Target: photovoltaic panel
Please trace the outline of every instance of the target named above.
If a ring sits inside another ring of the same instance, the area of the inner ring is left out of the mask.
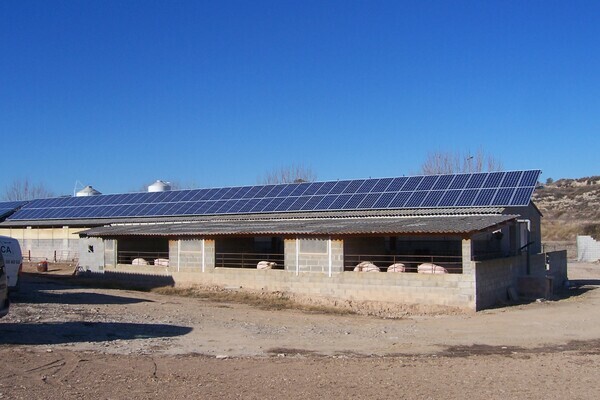
[[[438,175],[433,175],[429,176],[425,176],[416,188],[417,191],[430,190],[432,189],[439,177]]]
[[[311,198],[309,197],[299,197],[290,205],[290,209],[296,210],[300,210],[308,201]]]
[[[299,196],[303,194],[308,188],[311,185],[306,183],[302,183],[297,185],[296,185],[294,189],[292,191],[290,195],[293,196]]]
[[[481,189],[477,195],[473,203],[474,206],[488,206],[491,204],[497,189]]]
[[[187,215],[257,213],[304,211],[456,207],[527,206],[540,174],[540,170],[458,174],[336,181],[221,188],[201,189],[148,193],[133,193],[84,197],[64,197],[34,200],[24,203],[0,202],[0,212],[7,209],[8,220],[73,219],[128,217],[149,217]]]
[[[477,195],[478,191],[479,190],[473,189],[467,189],[469,190],[464,190],[460,195],[455,205],[461,207],[470,206]]]
[[[324,197],[325,196],[311,196],[308,200],[300,209],[304,211],[309,210],[307,211],[314,210],[314,209]]]
[[[511,205],[517,206],[522,205],[527,205],[531,196],[533,189],[531,188],[518,188],[515,193],[511,201]]]
[[[305,196],[310,195],[314,195],[323,185],[323,183],[321,182],[317,182],[315,183],[311,183],[303,194]]]
[[[21,207],[22,206],[26,204],[26,201],[9,201],[7,202],[0,202],[0,217],[2,217],[15,211]]]
[[[437,206],[438,203],[441,199],[444,193],[444,192],[440,190],[435,190],[437,191],[433,191],[429,192],[423,201],[421,205],[423,207],[429,208],[433,208]]]
[[[405,191],[412,191],[416,189],[420,183],[425,177],[421,176],[417,176],[417,177],[409,177],[405,184],[400,190]]]
[[[481,188],[485,179],[488,174],[482,173],[475,173],[477,174],[472,174],[469,180],[466,185],[466,188],[470,189],[474,189]]]
[[[504,172],[496,172],[488,174],[483,185],[484,188],[497,188],[502,180],[505,174]]]
[[[372,193],[379,193],[387,191],[387,189],[391,183],[394,179],[392,178],[385,178],[379,180],[370,191]]]
[[[363,200],[366,197],[362,194],[354,194],[356,195],[352,195],[348,201],[344,206],[345,209],[356,209]]]
[[[370,179],[363,182],[363,183],[357,191],[357,193],[369,193],[375,186],[379,181],[378,179]]]
[[[537,171],[524,171],[519,186],[524,187],[535,187],[539,174]]]
[[[339,195],[328,206],[327,209],[344,209],[344,206],[349,199],[351,195]]]
[[[338,181],[334,186],[329,193],[330,194],[339,194],[343,193],[343,192],[350,183],[350,181]]]
[[[449,187],[449,189],[463,189],[466,185],[471,175],[467,174],[460,174],[455,176],[453,181],[452,182]]]
[[[357,192],[360,187],[364,182],[364,180],[358,180],[356,181],[351,181],[342,192],[342,193],[353,194]]]
[[[500,188],[497,192],[493,201],[494,204],[510,204],[511,199],[516,189],[512,188]]]
[[[251,198],[254,198],[255,194],[260,190],[260,186],[253,186],[241,197],[247,199]]]
[[[411,192],[400,192],[396,194],[393,199],[388,206],[388,208],[403,208],[405,204],[411,195]]]
[[[522,171],[511,171],[513,172],[509,172],[505,173],[504,179],[502,181],[500,185],[500,187],[506,188],[507,187],[517,187],[518,184],[520,180],[522,173]]]
[[[453,175],[441,175],[433,187],[434,190],[443,190],[447,189],[450,185],[455,176]]]
[[[408,208],[415,208],[419,207],[425,198],[428,192],[424,191],[416,191],[411,193],[411,195],[407,202],[405,203],[405,207]]]
[[[377,201],[382,195],[381,193],[370,193],[366,195],[365,195],[363,199],[357,208],[360,209],[372,209]]]
[[[334,186],[335,186],[336,182],[326,182],[313,194],[320,195],[325,195],[329,193]]]

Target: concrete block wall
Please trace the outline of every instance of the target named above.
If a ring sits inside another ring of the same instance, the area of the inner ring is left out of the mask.
[[[330,268],[332,273],[338,273],[343,272],[344,250],[344,244],[342,240],[331,240],[331,245],[328,238],[300,238],[296,239],[286,239],[284,242],[284,254],[285,270],[297,272],[312,272],[329,274]]]
[[[182,239],[178,240],[173,240],[169,241],[169,270],[176,271],[202,271],[202,268],[207,269],[213,269],[215,258],[215,241],[203,239]]]
[[[69,261],[76,260],[79,256],[79,239],[78,232],[87,228],[71,228],[66,226],[59,228],[4,228],[0,229],[0,235],[7,236],[17,239],[19,242],[25,259],[31,258],[32,261],[44,259],[60,261]]]
[[[278,270],[256,270],[217,268],[205,273],[173,272],[173,278],[176,285],[202,284],[207,285],[232,286],[255,290],[280,291],[318,297],[324,297],[345,300],[395,302],[399,304],[418,304],[451,306],[469,310],[475,310],[475,284],[471,276],[460,274],[442,274],[382,273],[340,272],[329,277],[326,273],[296,274],[292,271]]]
[[[517,277],[521,275],[526,265],[527,260],[525,255],[512,257],[482,261],[475,263],[476,291],[476,295],[477,311],[486,308],[508,301],[508,287],[516,288]]]
[[[581,235],[577,237],[577,260],[585,262],[594,262],[600,260],[600,242],[596,240],[591,236],[585,236]]]
[[[102,272],[105,267],[105,246],[104,241],[100,238],[82,238],[79,242],[79,266],[87,271],[98,272]]]
[[[105,239],[104,242],[105,249],[104,252],[105,265],[110,266],[115,266],[117,263],[117,241],[113,239]]]
[[[561,251],[550,252],[546,253],[548,260],[549,264],[548,275],[553,276],[553,285],[554,291],[558,290],[564,286],[568,279],[568,268],[567,253],[566,249]]]

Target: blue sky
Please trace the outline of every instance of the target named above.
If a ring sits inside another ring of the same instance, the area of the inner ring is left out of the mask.
[[[137,190],[159,178],[200,187],[254,184],[269,170],[300,163],[312,169],[320,180],[408,175],[418,171],[427,154],[435,151],[468,153],[481,149],[502,161],[505,169],[542,169],[542,179],[600,175],[600,1],[256,1],[45,1],[9,0],[0,2],[0,134],[2,141],[0,191],[17,178],[43,184],[57,194],[71,194],[76,181],[92,185],[105,194]]]

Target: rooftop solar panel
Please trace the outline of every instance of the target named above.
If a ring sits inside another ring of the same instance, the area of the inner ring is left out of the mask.
[[[0,217],[2,217],[15,211],[21,207],[22,206],[26,204],[26,201],[8,201],[6,202],[0,202]]]
[[[4,209],[9,215],[8,220],[78,219],[93,218],[166,216],[216,214],[261,213],[272,212],[377,209],[455,207],[527,206],[540,174],[540,170],[421,176],[320,182],[202,189],[149,193],[135,193],[81,197],[64,197],[34,200],[29,202],[0,202],[0,216]]]

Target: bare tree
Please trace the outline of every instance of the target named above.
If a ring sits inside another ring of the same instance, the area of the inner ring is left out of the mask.
[[[3,195],[3,200],[8,201],[15,201],[28,200],[53,197],[54,193],[49,190],[42,184],[34,184],[30,182],[28,178],[21,180],[16,179],[11,184],[7,186]]]
[[[275,168],[265,173],[264,177],[259,179],[259,183],[264,184],[298,183],[305,182],[311,182],[316,180],[316,175],[312,169],[303,165],[293,164],[292,165]]]
[[[502,162],[490,155],[486,154],[483,150],[480,149],[473,154],[469,152],[465,153],[457,152],[444,152],[438,151],[429,153],[426,159],[421,166],[420,173],[426,175],[464,173],[485,172],[500,171],[503,167]]]

